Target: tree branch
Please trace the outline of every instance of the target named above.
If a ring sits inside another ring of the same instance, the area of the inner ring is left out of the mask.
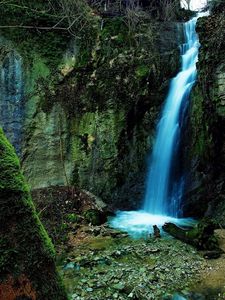
[[[45,30],[55,30],[68,31],[68,28],[66,27],[54,27],[56,26],[50,27],[34,26],[18,25],[0,25],[0,29],[15,28],[28,29]]]

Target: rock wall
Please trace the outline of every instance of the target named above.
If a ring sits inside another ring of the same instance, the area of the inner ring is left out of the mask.
[[[190,161],[192,162],[189,186],[188,186],[185,209],[186,214],[199,217],[205,214],[215,216],[218,221],[224,224],[225,200],[225,178],[224,174],[225,162],[225,137],[223,128],[225,124],[225,57],[224,53],[225,45],[225,4],[221,1],[220,10],[212,11],[212,15],[206,18],[201,18],[198,23],[198,31],[201,43],[200,56],[198,67],[199,77],[197,85],[194,90],[193,95],[190,120],[191,131],[189,142]]]
[[[156,39],[161,41],[160,49],[160,56],[158,50],[158,42],[149,54],[145,48],[138,47],[140,51],[122,49],[121,53],[113,53],[107,58],[101,53],[95,58],[96,64],[98,59],[105,60],[102,65],[92,66],[92,70],[85,69],[77,72],[75,67],[68,76],[57,88],[56,94],[57,102],[51,106],[50,112],[34,111],[35,116],[31,123],[27,123],[28,131],[32,130],[24,147],[24,155],[23,164],[25,173],[30,183],[33,188],[45,187],[51,185],[71,183],[90,191],[99,196],[109,203],[113,200],[113,205],[128,207],[142,199],[145,171],[145,160],[152,144],[158,114],[168,86],[168,80],[178,69],[178,45],[180,40],[174,43],[180,28],[178,24],[170,24],[169,32],[162,29]],[[106,45],[100,45],[100,51],[105,51]],[[63,153],[60,153],[60,143],[63,143]],[[150,65],[145,67],[145,60],[150,61]],[[68,107],[64,106],[69,97]],[[79,85],[83,81],[84,87]],[[68,69],[65,65],[62,70]],[[117,52],[115,45],[113,51]],[[76,93],[80,93],[77,98]],[[64,92],[60,91],[61,87]]]
[[[24,137],[21,144],[22,150],[21,158],[24,172],[29,183],[33,189],[46,187],[54,185],[74,185],[90,191],[115,207],[126,208],[139,206],[144,191],[146,158],[151,148],[159,112],[167,91],[169,80],[177,71],[179,67],[179,45],[182,41],[183,37],[182,25],[174,22],[157,22],[143,14],[141,23],[130,31],[124,21],[124,17],[105,18],[101,29],[100,23],[94,23],[91,44],[85,48],[80,40],[66,37],[67,45],[62,44],[63,37],[57,34],[41,35],[37,37],[31,33],[18,49],[23,60],[25,100],[24,111]],[[12,33],[5,31],[1,33],[15,41],[19,38]],[[33,42],[32,50],[25,46]],[[43,47],[47,47],[48,52],[43,52]]]

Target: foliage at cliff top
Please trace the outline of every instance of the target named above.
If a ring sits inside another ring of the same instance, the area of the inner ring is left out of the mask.
[[[77,1],[67,1],[63,0],[51,1],[31,1],[14,0],[8,1],[0,2],[1,6],[0,17],[0,28],[2,36],[3,36],[14,43],[18,51],[29,64],[32,59],[34,51],[35,52],[45,59],[47,64],[54,69],[58,64],[62,58],[62,55],[67,48],[70,39],[75,37],[85,43],[91,43],[92,37],[94,34],[95,23],[96,19],[86,1],[81,0]]]
[[[80,47],[90,53],[100,30],[102,21],[108,18],[122,17],[124,22],[127,26],[127,32],[134,31],[139,24],[143,22],[143,16],[146,14],[153,19],[159,21],[165,20],[169,21],[181,19],[186,16],[186,11],[180,9],[180,5],[178,0],[171,0],[151,1],[147,0],[139,2],[143,5],[137,6],[134,1],[126,1],[126,5],[124,1],[109,1],[106,12],[104,12],[104,1],[68,0],[45,1],[41,0],[35,1],[12,0],[10,1],[0,1],[1,6],[0,17],[0,28],[2,35],[9,40],[13,41],[18,51],[28,63],[32,60],[32,52],[36,52],[42,57],[46,59],[46,63],[53,69],[59,64],[63,54],[67,48],[70,40],[74,39],[79,43]]]
[[[16,296],[25,297],[29,297],[33,300],[49,299],[62,300],[67,299],[59,277],[56,271],[54,259],[55,259],[55,254],[53,246],[35,211],[28,188],[24,181],[24,178],[21,172],[19,161],[13,148],[7,140],[3,133],[2,129],[0,129],[0,225],[0,288],[2,299],[9,300],[14,300]]]

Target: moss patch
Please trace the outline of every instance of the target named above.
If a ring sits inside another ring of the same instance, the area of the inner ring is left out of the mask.
[[[0,203],[1,207],[0,222],[2,225],[0,231],[1,235],[0,256],[0,281],[3,285],[7,281],[9,277],[16,279],[23,275],[29,279],[38,299],[67,299],[61,284],[61,281],[55,269],[54,261],[55,257],[55,252],[52,244],[36,213],[34,206],[32,202],[28,187],[21,172],[19,161],[12,146],[9,143],[0,128]]]

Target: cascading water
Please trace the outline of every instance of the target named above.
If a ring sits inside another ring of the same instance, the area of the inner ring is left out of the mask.
[[[5,58],[4,58],[0,67],[0,126],[2,126],[5,133],[7,137],[13,145],[20,156],[21,153],[21,144],[23,121],[23,112],[24,88],[23,83],[22,64],[22,60],[20,56],[13,50],[7,52]]]
[[[195,83],[197,74],[196,64],[198,59],[199,46],[200,46],[196,30],[197,19],[202,16],[206,15],[206,13],[199,13],[197,17],[184,24],[185,42],[181,47],[181,51],[182,65],[181,70],[175,78],[171,82],[169,92],[161,116],[157,129],[156,139],[149,165],[149,170],[148,174],[146,191],[143,210],[134,212],[118,212],[116,217],[109,221],[112,227],[126,231],[134,235],[138,235],[149,231],[151,225],[156,225],[161,226],[166,222],[171,221],[175,223],[186,224],[191,220],[176,219],[179,208],[179,201],[182,195],[183,178],[180,178],[180,184],[173,180],[172,171],[173,161],[176,161],[176,150],[181,138],[181,132],[183,108],[188,104],[192,88]]]
[[[147,189],[144,204],[144,210],[154,215],[168,215],[175,214],[174,217],[176,217],[176,209],[170,206],[176,206],[176,201],[170,201],[174,199],[173,195],[169,196],[169,189],[172,184],[171,181],[171,167],[175,151],[175,146],[179,141],[181,137],[180,125],[180,114],[182,111],[182,103],[189,100],[190,93],[197,76],[196,64],[198,57],[199,41],[195,29],[198,17],[195,17],[184,25],[185,39],[185,44],[182,45],[182,56],[182,66],[181,70],[175,78],[171,82],[168,96],[163,110],[161,119],[158,126],[155,145],[154,145],[152,157],[150,163],[147,185]],[[176,190],[172,185],[172,191]]]

